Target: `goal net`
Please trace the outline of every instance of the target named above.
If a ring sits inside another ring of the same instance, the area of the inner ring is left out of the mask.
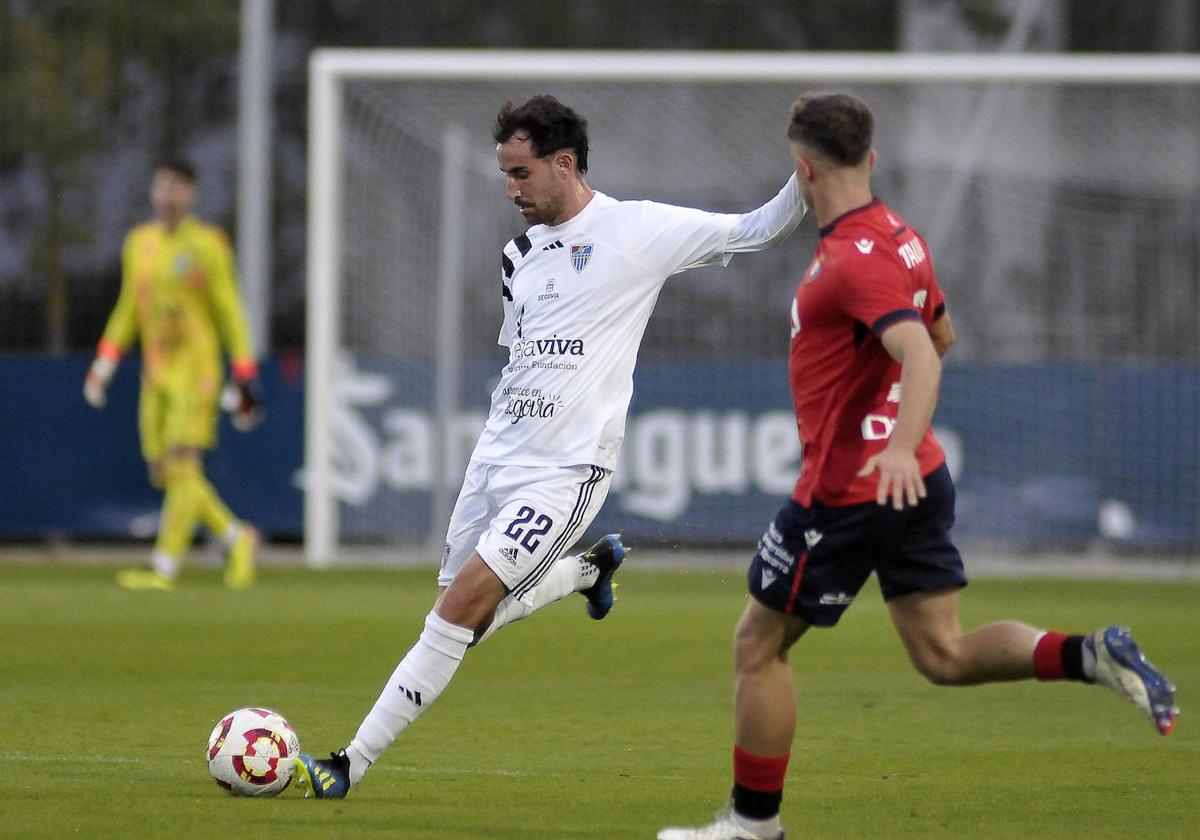
[[[927,237],[960,339],[947,362],[936,422],[959,486],[959,536],[1014,550],[1118,544],[1188,551],[1200,544],[1200,385],[1196,320],[1200,299],[1200,59],[1181,57],[1113,57],[386,51],[331,50],[314,53],[311,63],[305,550],[312,563],[329,563],[343,543],[440,545],[453,499],[506,355],[498,345],[501,246],[524,229],[497,168],[490,128],[502,102],[553,93],[589,119],[591,186],[619,198],[644,198],[726,212],[746,212],[773,195],[791,172],[786,126],[790,104],[805,90],[845,90],[867,100],[877,116],[875,191]],[[799,455],[786,378],[789,300],[818,240],[815,222],[809,219],[783,247],[668,280],[642,347],[621,465],[595,531],[620,530],[636,542],[753,544],[795,480]]]

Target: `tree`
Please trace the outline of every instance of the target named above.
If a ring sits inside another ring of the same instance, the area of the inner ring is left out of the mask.
[[[141,156],[151,160],[166,150],[181,148],[201,116],[212,117],[205,107],[208,93],[194,86],[218,56],[229,71],[228,54],[237,51],[238,0],[198,3],[181,0],[98,0],[31,3],[9,0],[0,9],[0,114],[0,182],[19,183],[35,194],[36,213],[0,213],[0,224],[16,229],[15,240],[25,244],[24,262],[15,281],[27,293],[45,299],[46,349],[58,353],[66,351],[71,279],[63,260],[70,249],[92,244],[96,235],[95,213],[114,211],[112,207],[96,208],[95,179],[110,175],[106,162],[129,143],[152,143]],[[129,127],[150,121],[153,131],[129,133]],[[14,278],[0,276],[0,282],[14,282]]]

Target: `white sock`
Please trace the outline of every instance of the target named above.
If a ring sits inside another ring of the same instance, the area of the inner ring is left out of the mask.
[[[481,643],[505,625],[522,619],[545,606],[573,593],[587,588],[594,584],[600,570],[591,563],[584,562],[576,555],[561,558],[555,562],[540,583],[521,600],[508,596],[498,605],[492,622],[476,643]]]
[[[178,561],[171,555],[163,551],[157,550],[153,552],[151,563],[153,570],[162,576],[173,580],[177,576],[178,570]]]
[[[372,763],[353,743],[345,747],[345,753],[349,761],[349,783],[351,787],[357,784],[365,774]]]
[[[397,667],[373,707],[364,719],[346,751],[351,758],[351,784],[356,783],[355,769],[359,778],[409,724],[437,699],[453,677],[473,636],[473,631],[451,624],[432,612],[427,615],[422,634]]]

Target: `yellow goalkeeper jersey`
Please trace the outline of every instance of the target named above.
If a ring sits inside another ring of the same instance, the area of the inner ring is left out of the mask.
[[[122,282],[119,297],[100,342],[100,354],[117,358],[139,338],[142,347],[144,376],[148,385],[161,384],[164,380],[221,381],[221,347],[225,348],[237,374],[253,372],[255,365],[244,314],[236,284],[232,247],[223,230],[188,215],[171,232],[158,220],[135,226],[126,237],[122,257]]]

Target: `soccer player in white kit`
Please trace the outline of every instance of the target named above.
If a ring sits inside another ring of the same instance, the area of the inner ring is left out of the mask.
[[[608,535],[582,555],[565,555],[603,505],[624,433],[638,348],[661,287],[668,276],[697,266],[726,265],[735,253],[764,250],[781,242],[797,227],[806,209],[794,174],[774,198],[747,214],[722,214],[646,201],[620,201],[592,189],[586,180],[588,145],[586,120],[551,96],[537,96],[517,108],[510,101],[500,109],[494,133],[500,170],[506,175],[507,194],[531,227],[503,248],[501,287],[504,319],[498,342],[509,348],[509,360],[493,393],[488,421],[474,450],[450,521],[439,580],[442,590],[418,640],[396,668],[350,744],[324,761],[302,754],[296,764],[298,783],[320,798],[343,798],[387,747],[446,688],[469,646],[482,641],[501,627],[575,591],[585,594],[589,616],[602,619],[612,606],[612,575],[625,555],[618,535]]]

